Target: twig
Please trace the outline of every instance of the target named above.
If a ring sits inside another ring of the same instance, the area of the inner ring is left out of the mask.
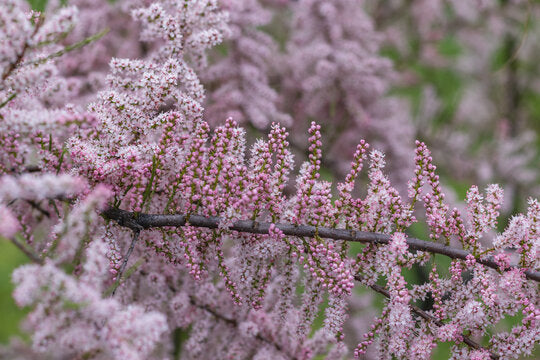
[[[11,74],[15,70],[20,66],[37,65],[45,63],[50,60],[61,56],[71,51],[78,49],[98,40],[107,34],[110,30],[107,28],[76,43],[64,47],[64,48],[45,57],[34,60],[28,62],[22,63],[24,56],[28,49],[29,45],[28,40],[24,45],[16,60],[8,65],[1,77],[1,82],[5,81]],[[17,93],[11,93],[4,101],[0,103],[0,109],[5,106],[17,96]],[[31,38],[33,38],[43,23],[43,15],[38,20]]]
[[[39,256],[25,246],[24,244],[14,237],[9,238],[13,244],[18,248],[34,263],[42,265],[45,262]]]
[[[26,200],[27,203],[32,207],[37,210],[46,217],[48,218],[52,217],[51,216],[50,212],[42,208],[40,204],[32,200]]]
[[[139,228],[133,231],[133,237],[129,248],[125,256],[122,264],[117,275],[117,278],[112,290],[111,295],[112,296],[114,296],[117,289],[120,284],[121,280],[129,259],[139,238],[140,232]]]
[[[28,40],[24,43],[23,47],[15,60],[16,61],[11,62],[2,74],[0,78],[0,83],[5,81],[9,77],[13,71],[17,69],[21,63],[29,47],[29,42]],[[35,27],[32,34],[31,33],[30,39],[33,38],[41,27],[44,21],[43,15],[40,15],[36,21]],[[17,93],[11,93],[0,105],[0,109],[7,105],[11,101],[17,96]],[[4,87],[0,84],[0,88]]]
[[[190,297],[190,302],[192,305],[209,313],[218,319],[225,322],[230,325],[234,327],[238,327],[238,321],[235,319],[229,318],[219,313],[207,305],[198,304],[193,297]],[[258,334],[254,337],[258,340],[269,344],[276,348],[280,352],[286,355],[293,360],[297,360],[297,358],[286,353],[280,345],[268,339],[260,334]]]
[[[8,77],[20,64],[26,52],[29,47],[29,42],[28,40],[24,43],[23,47],[15,60],[16,61],[11,62],[4,72],[1,77],[1,82],[5,81]],[[41,27],[44,21],[44,16],[40,15],[37,19],[37,21],[33,31],[29,39],[33,38]]]
[[[413,304],[409,304],[411,311],[417,315],[427,321],[432,322],[439,327],[445,325],[440,320],[423,310]],[[483,349],[487,350],[479,344],[468,337],[464,335],[461,335],[463,339],[463,343],[472,348],[476,350]],[[390,293],[384,288],[376,284],[368,285],[371,289],[383,295],[388,298],[390,298]],[[495,360],[500,359],[498,355],[488,350],[490,354],[491,359]],[[359,276],[355,276],[355,280],[362,282],[362,280]]]
[[[17,93],[11,93],[7,98],[6,100],[1,103],[0,104],[0,109],[4,107],[5,106],[17,96]]]
[[[87,45],[101,38],[107,34],[111,30],[108,28],[106,28],[101,31],[82,40],[73,44],[65,46],[64,48],[45,57],[23,64],[26,65],[35,65],[44,63],[50,60],[61,56],[71,51],[78,49]]]
[[[183,227],[189,222],[189,226],[217,229],[222,219],[218,217],[209,217],[198,215],[192,215],[188,216],[179,214],[173,215],[145,214],[134,213],[119,209],[109,208],[101,214],[106,218],[115,221],[120,225],[135,230],[165,227]],[[383,244],[389,244],[392,239],[391,235],[353,230],[290,224],[280,223],[273,225],[282,231],[286,236],[313,237],[318,236],[322,238],[353,242]],[[410,237],[406,239],[409,249],[444,255],[454,259],[466,259],[471,253],[465,250],[455,248],[439,243],[430,242]],[[272,223],[247,220],[240,220],[235,222],[228,229],[234,231],[257,234],[267,234]],[[488,257],[476,259],[478,263],[499,271],[501,270],[498,265],[493,259]],[[523,273],[531,280],[540,281],[540,271],[527,270]],[[505,271],[520,268],[515,266],[510,266]]]

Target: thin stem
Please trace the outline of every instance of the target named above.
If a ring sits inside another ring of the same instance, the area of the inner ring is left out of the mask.
[[[73,44],[65,46],[64,48],[47,56],[43,58],[40,58],[24,64],[25,65],[36,65],[45,63],[50,60],[54,58],[60,57],[69,52],[83,47],[93,42],[98,40],[107,34],[110,30],[109,28],[105,28],[99,32]]]
[[[32,207],[37,210],[43,215],[48,218],[52,217],[51,216],[50,212],[44,209],[43,208],[40,204],[32,200],[26,200],[27,203]]]
[[[139,228],[133,231],[133,237],[129,248],[125,256],[122,264],[117,275],[117,278],[112,290],[111,295],[112,296],[114,296],[117,289],[120,284],[124,272],[131,254],[132,253],[137,242],[139,238],[140,232]]]
[[[0,104],[0,109],[4,107],[5,106],[17,96],[17,93],[11,93],[6,100],[1,103]]]
[[[238,327],[238,321],[235,319],[226,317],[207,305],[197,303],[194,297],[190,297],[190,303],[194,306],[207,312],[214,316],[216,318],[234,327]],[[276,348],[277,350],[286,355],[291,359],[296,360],[297,358],[293,356],[287,354],[280,345],[261,335],[262,334],[258,334],[254,337],[258,340],[269,344]]]
[[[25,54],[29,47],[29,40],[33,38],[41,27],[44,21],[44,16],[40,15],[37,20],[36,24],[32,33],[28,40],[24,43],[23,47],[15,60],[16,61],[11,62],[6,69],[0,78],[2,82],[6,80],[11,74],[21,63],[23,59]]]
[[[41,266],[44,262],[40,257],[31,250],[27,248],[24,244],[14,237],[9,238],[13,244],[18,248],[33,262],[37,264],[41,264]]]
[[[101,214],[107,219],[114,220],[121,226],[136,230],[164,227],[184,227],[188,221],[190,226],[214,229],[219,228],[222,219],[218,217],[209,217],[191,214],[188,219],[186,215],[177,214],[173,215],[145,214],[129,212],[124,210],[110,208]],[[310,226],[312,225],[297,225],[282,223],[274,224],[274,226],[282,231],[284,235],[303,237],[314,237],[318,235],[322,238],[354,242],[381,244],[389,244],[392,239],[391,235],[372,232],[367,232],[352,230]],[[409,237],[407,241],[409,249],[445,255],[450,258],[466,260],[471,253],[465,250],[455,248],[439,243],[431,242]],[[250,220],[241,220],[233,223],[228,229],[234,231],[257,234],[268,234],[271,223],[267,222],[257,222]],[[498,265],[491,257],[475,259],[478,263],[499,271],[501,270]],[[540,281],[540,272],[527,269],[524,273],[528,279]],[[512,266],[505,269],[506,272],[520,267]]]
[[[430,314],[416,306],[411,304],[408,305],[413,313],[427,321],[432,322],[439,327],[443,326],[445,324]],[[487,350],[479,344],[468,337],[462,334],[463,339],[463,343],[472,348],[476,350],[483,349]],[[385,297],[390,298],[390,293],[384,288],[376,284],[368,285],[371,289],[385,296]],[[488,350],[490,354],[491,359],[499,359],[499,356]],[[355,276],[355,280],[362,282],[362,280],[359,276]]]

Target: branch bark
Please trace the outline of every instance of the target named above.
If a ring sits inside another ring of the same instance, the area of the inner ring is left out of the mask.
[[[209,217],[198,215],[186,215],[178,214],[168,215],[136,213],[114,208],[110,208],[101,213],[104,218],[115,221],[121,226],[136,230],[166,227],[182,227],[187,225],[212,229],[218,228],[222,219],[218,217]],[[312,237],[318,236],[323,238],[353,242],[381,244],[387,244],[391,242],[391,235],[353,230],[310,226],[312,225],[298,225],[282,223],[273,224],[287,236]],[[408,237],[407,242],[409,249],[413,250],[422,251],[444,255],[454,259],[466,259],[470,252],[441,244]],[[257,234],[268,234],[269,228],[272,223],[247,220],[240,220],[235,222],[228,229],[234,231]],[[478,263],[497,270],[501,269],[491,257],[475,259]],[[524,270],[525,275],[528,279],[540,282],[540,272],[532,270]],[[520,267],[511,266],[506,271]]]

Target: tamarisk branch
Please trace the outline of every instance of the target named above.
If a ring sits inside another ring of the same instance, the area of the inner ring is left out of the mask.
[[[110,208],[101,213],[104,218],[115,221],[121,226],[137,231],[154,228],[167,227],[182,227],[188,224],[195,227],[202,227],[212,229],[218,228],[222,220],[220,217],[209,217],[198,215],[190,215],[174,214],[168,215],[136,213],[114,208]],[[319,227],[308,225],[298,225],[282,223],[274,224],[285,236],[312,237],[318,236],[323,238],[353,242],[381,244],[390,244],[391,236],[386,234],[358,231],[354,230]],[[407,241],[408,249],[444,255],[454,259],[466,259],[470,252],[441,244],[408,237]],[[271,222],[258,222],[250,220],[240,220],[233,223],[228,229],[234,231],[258,234],[268,234]],[[491,257],[475,259],[479,263],[496,270],[500,270],[498,265]],[[540,272],[526,269],[524,273],[528,279],[540,282]],[[504,269],[508,271],[516,268],[515,266]]]

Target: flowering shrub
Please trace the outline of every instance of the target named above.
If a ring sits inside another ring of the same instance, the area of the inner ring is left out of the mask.
[[[531,355],[540,337],[538,282],[540,278],[540,202],[530,197],[526,213],[513,216],[505,230],[497,229],[503,198],[501,186],[469,187],[464,212],[447,203],[432,156],[424,142],[405,144],[408,137],[378,129],[373,140],[392,153],[391,160],[409,159],[411,180],[404,180],[406,165],[390,181],[383,152],[360,139],[342,182],[322,180],[323,149],[333,153],[349,134],[337,132],[329,147],[324,149],[323,126],[351,126],[356,130],[373,120],[373,130],[395,115],[388,99],[383,97],[392,64],[378,55],[378,39],[367,14],[352,1],[300,1],[285,67],[291,72],[280,94],[271,87],[273,71],[267,59],[280,45],[257,26],[271,24],[270,8],[281,12],[287,1],[142,0],[104,4],[103,17],[129,13],[138,25],[129,24],[130,30],[140,29],[140,41],[131,49],[138,59],[112,57],[105,75],[102,58],[86,59],[72,50],[98,38],[77,28],[77,13],[87,25],[93,13],[92,2],[74,1],[81,9],[50,4],[51,14],[33,13],[21,0],[8,0],[0,4],[0,233],[28,256],[30,263],[16,269],[12,277],[16,304],[30,310],[22,326],[31,336],[30,344],[14,342],[0,350],[6,358],[145,359],[304,359],[380,358],[429,359],[438,343],[450,342],[452,359],[510,359]],[[294,129],[306,128],[306,158],[297,171],[287,129],[275,120]],[[357,288],[367,288],[387,298],[374,319],[361,313],[368,305]],[[269,131],[266,137],[252,140],[233,118],[220,120],[220,112]],[[426,268],[429,274],[425,282],[408,280],[404,268]],[[227,58],[209,61],[207,51],[226,40]],[[411,226],[423,222],[430,234],[424,241],[410,236]],[[279,106],[299,98],[292,118]],[[509,332],[500,329],[500,323],[510,316],[517,319]],[[68,65],[78,59],[88,68],[80,74]],[[131,35],[116,36],[105,41],[135,42]],[[303,71],[292,71],[292,62],[305,64]],[[89,72],[100,80],[86,87]],[[443,257],[451,259],[448,270],[439,261]],[[322,126],[308,119],[321,116]],[[341,27],[335,20],[348,15]],[[203,112],[207,98],[210,112]],[[211,84],[207,95],[203,82]]]

